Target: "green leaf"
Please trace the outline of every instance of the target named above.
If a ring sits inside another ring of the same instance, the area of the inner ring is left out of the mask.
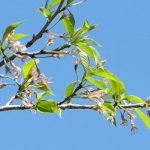
[[[96,68],[90,68],[88,72],[88,74],[99,76],[105,78],[110,82],[111,88],[112,91],[120,95],[123,94],[125,94],[126,90],[125,86],[124,85],[119,79],[120,78],[118,78],[113,74],[107,70],[106,69]]]
[[[83,43],[79,43],[77,46],[79,50],[80,49],[86,53],[89,54],[87,55],[94,59],[95,58],[94,54],[94,50],[93,47],[92,47],[88,45]]]
[[[150,120],[148,116],[139,109],[137,108],[134,109],[134,110],[139,116],[143,121],[147,127],[149,130],[150,128]]]
[[[124,100],[126,100],[130,102],[143,103],[145,103],[144,100],[143,100],[140,98],[136,96],[132,95],[129,95],[125,97]]]
[[[60,0],[53,0],[53,1],[50,6],[50,10],[51,9],[57,5],[62,1]]]
[[[66,97],[68,97],[72,94],[77,83],[75,82],[74,82],[70,84],[69,85],[66,89]]]
[[[70,11],[69,14],[69,19],[74,29],[75,24],[75,20],[74,16]]]
[[[48,94],[44,92],[42,93],[37,93],[37,100],[39,101],[44,99],[44,97]]]
[[[46,0],[45,7],[45,9],[48,9],[50,0]]]
[[[19,40],[27,37],[29,35],[25,34],[13,34],[13,39],[15,40]]]
[[[72,43],[75,44],[79,43],[79,42],[83,35],[92,30],[96,28],[97,28],[98,25],[94,25],[92,26],[88,23],[87,19],[84,23],[83,27],[74,32],[74,34],[71,40]]]
[[[90,65],[90,61],[88,56],[84,51],[80,50],[79,49],[79,54],[81,63],[85,71],[87,71],[88,70]]]
[[[81,43],[90,44],[101,47],[97,42],[90,38],[87,38],[83,37],[85,38],[80,38],[78,42]]]
[[[42,100],[38,102],[37,102],[36,106],[36,110],[41,113],[46,113],[44,114],[51,113],[55,113],[59,115],[61,118],[61,110],[58,106],[56,101],[52,100]]]
[[[62,21],[64,25],[67,32],[69,33],[70,37],[72,37],[74,33],[74,27],[70,20],[66,17],[65,17],[60,21]]]
[[[107,88],[107,86],[105,82],[101,80],[95,79],[90,76],[86,76],[85,79],[89,82],[98,87],[98,88],[103,90]]]
[[[98,25],[91,26],[87,20],[84,22],[83,28],[88,29],[88,31],[95,29]]]
[[[114,115],[116,112],[115,111],[114,104],[112,103],[105,103],[102,105],[102,109],[103,108],[108,111],[112,114]]]
[[[97,65],[101,64],[101,59],[99,54],[95,48],[86,44],[82,43],[78,43],[77,46],[77,48],[83,51],[89,55],[87,56],[90,56],[93,60],[94,58],[94,60],[96,64]]]
[[[48,87],[50,86],[43,84],[45,85],[36,85],[36,89],[37,88],[41,90],[46,93],[54,96],[54,95],[53,91]]]
[[[13,30],[14,30],[22,24],[24,22],[20,21],[22,22],[17,22],[12,24],[7,27],[3,35],[2,42],[3,44],[4,41],[11,32],[13,32]]]
[[[39,12],[44,15],[47,20],[50,20],[51,16],[51,11],[48,9],[43,8],[39,8]]]
[[[74,0],[67,0],[67,5],[71,5],[72,4]]]
[[[30,75],[32,71],[36,66],[37,65],[37,61],[33,59],[29,61],[24,64],[23,69],[23,76],[25,79],[29,79],[28,78]]]

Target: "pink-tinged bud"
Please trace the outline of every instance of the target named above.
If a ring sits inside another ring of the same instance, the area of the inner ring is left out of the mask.
[[[13,74],[14,72],[14,78],[17,79],[19,78],[21,69],[19,69],[21,68],[17,66],[13,63],[11,63]]]
[[[73,50],[68,51],[68,54],[71,55],[75,55],[76,53],[76,51],[72,49]]]
[[[4,75],[2,74],[0,74],[0,78],[4,78]]]
[[[131,128],[132,126],[131,131],[132,133],[136,133],[136,132],[138,128],[136,127],[134,122],[133,121],[132,119],[131,121]]]
[[[146,102],[149,106],[150,104],[150,98],[148,97],[147,96]]]
[[[8,85],[4,83],[0,83],[0,89],[7,86]]]
[[[107,119],[108,120],[112,123],[114,122],[114,116],[110,115]]]
[[[39,77],[39,82],[37,83],[42,85],[45,84],[43,85],[47,84],[52,83],[45,75],[41,73]]]
[[[121,125],[125,126],[127,124],[127,120],[125,119],[124,114],[121,114]]]
[[[18,54],[14,54],[15,56],[23,60],[27,58],[27,56]]]
[[[65,56],[62,54],[53,54],[53,57],[58,58],[60,59],[61,58]]]
[[[78,59],[77,58],[74,62],[75,65],[79,65],[80,64],[80,60]]]
[[[65,41],[69,40],[69,35],[65,33],[64,34],[57,36],[60,38],[64,39]]]
[[[47,45],[52,45],[54,43],[55,35],[53,34],[49,34],[48,38]]]

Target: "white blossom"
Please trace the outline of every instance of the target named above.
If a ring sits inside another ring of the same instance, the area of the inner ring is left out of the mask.
[[[10,50],[14,51],[23,52],[27,50],[26,46],[22,44],[20,43],[22,42],[14,40],[13,36],[11,35],[13,34],[9,34],[7,38],[8,43],[10,47]]]
[[[16,51],[23,52],[27,50],[26,46],[20,43],[22,42],[19,41],[12,41],[10,45],[10,49],[13,51]]]
[[[96,102],[98,106],[102,106],[104,102],[103,96],[105,95],[103,94],[107,94],[102,90],[98,90],[96,91],[92,91],[87,94],[86,97],[87,98],[92,101]]]

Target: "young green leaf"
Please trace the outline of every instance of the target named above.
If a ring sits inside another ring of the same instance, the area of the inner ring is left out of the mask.
[[[48,9],[49,8],[49,4],[50,0],[46,0],[45,7],[45,9]]]
[[[17,22],[12,24],[7,27],[3,35],[2,42],[3,44],[4,41],[11,32],[13,32],[13,30],[14,30],[22,24],[24,22],[20,21],[22,22]]]
[[[103,90],[107,88],[107,86],[105,82],[101,80],[95,79],[90,76],[86,76],[85,79],[89,82],[98,87],[98,88]]]
[[[37,93],[36,97],[38,101],[45,99],[43,98],[48,94],[44,92],[42,93]]]
[[[13,39],[15,40],[19,40],[27,37],[29,35],[25,34],[13,34]]]
[[[64,17],[62,20],[63,23],[67,32],[69,33],[70,37],[72,37],[74,33],[74,27],[72,23],[69,19],[68,17]]]
[[[29,61],[24,64],[23,69],[23,76],[25,79],[29,79],[28,78],[30,75],[32,71],[36,66],[37,65],[37,61],[33,59]]]
[[[144,100],[143,100],[140,98],[136,96],[132,95],[129,95],[124,98],[124,99],[130,102],[143,103],[145,103]]]
[[[88,70],[88,74],[99,76],[107,79],[110,83],[112,91],[120,95],[123,94],[125,94],[126,90],[126,89],[123,83],[113,74],[107,70],[106,69],[96,68],[91,68]]]
[[[69,19],[74,29],[75,25],[75,19],[73,14],[69,11]]]
[[[97,42],[90,38],[89,38],[83,37],[85,38],[80,38],[78,42],[81,43],[89,44],[92,45],[90,44],[101,47]]]
[[[72,94],[77,83],[75,82],[74,82],[70,84],[69,85],[66,89],[66,97],[68,97]]]
[[[86,44],[82,43],[78,43],[77,46],[77,48],[83,51],[89,55],[87,56],[90,56],[93,60],[94,58],[94,60],[96,64],[96,65],[101,64],[101,59],[99,54],[95,48]]]
[[[48,9],[43,8],[39,8],[39,12],[44,15],[47,20],[49,20],[51,17],[51,11]]]
[[[134,110],[139,116],[143,121],[147,127],[149,130],[150,128],[150,118],[144,113],[140,110],[140,109],[136,108]]]
[[[53,0],[53,1],[50,6],[50,10],[51,9],[56,6],[62,1],[60,0]]]
[[[43,84],[45,85],[38,85],[35,87],[39,89],[40,90],[41,90],[46,93],[54,96],[54,95],[53,91],[48,87],[50,86]]]
[[[88,31],[95,29],[98,25],[91,26],[87,20],[84,22],[84,23],[83,27],[87,29],[88,29]]]
[[[79,50],[79,54],[81,63],[85,71],[87,71],[88,70],[90,65],[90,61],[88,56],[87,53],[83,52],[85,51]]]
[[[83,35],[92,30],[96,28],[97,28],[98,25],[94,25],[92,26],[88,23],[87,19],[84,23],[83,27],[74,32],[74,34],[71,40],[71,43],[74,44],[78,44]]]
[[[114,105],[113,103],[104,103],[102,106],[102,108],[108,111],[112,114],[114,114],[112,115],[116,114],[115,110]]]
[[[67,5],[71,5],[72,4],[74,0],[67,0]]]
[[[58,106],[56,101],[52,100],[40,100],[42,101],[38,101],[36,105],[36,108],[35,108],[38,112],[47,114],[48,113],[55,113],[59,115],[61,118],[61,110]]]

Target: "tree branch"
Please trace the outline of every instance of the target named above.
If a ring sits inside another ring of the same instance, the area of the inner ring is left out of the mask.
[[[37,40],[41,38],[44,33],[48,31],[46,31],[47,29],[47,28],[50,24],[61,11],[61,7],[62,7],[65,0],[62,0],[59,5],[57,9],[50,19],[49,19],[39,33],[34,36],[33,36],[32,40],[27,43],[26,46],[27,48],[32,46]]]
[[[17,95],[13,96],[12,96],[8,102],[6,103],[6,107],[7,106],[13,103],[13,102],[17,97]]]
[[[61,108],[62,110],[73,109],[77,109],[86,110],[84,109],[88,110],[88,109],[92,110],[96,110],[101,107],[97,105],[88,105],[72,104],[60,104],[62,105],[58,105],[60,109]],[[8,105],[2,106],[0,108],[0,112],[4,111],[17,110],[31,110],[35,109],[34,103],[33,105],[23,106],[25,105],[10,105],[6,106]],[[123,109],[121,108],[127,109],[142,108],[146,108],[150,107],[150,103],[149,105],[147,104],[130,104],[126,105],[119,105],[121,106],[117,108],[119,109]]]
[[[36,41],[42,37],[45,32],[47,32],[47,29],[48,27],[51,23],[56,17],[59,13],[65,10],[66,9],[61,9],[63,5],[65,0],[62,0],[59,5],[57,9],[50,19],[51,20],[48,20],[41,30],[35,35],[33,37],[26,45],[27,48],[31,47]],[[7,63],[14,60],[16,57],[16,55],[14,55],[10,56],[10,57],[6,59],[6,63]],[[5,63],[5,62],[3,59],[0,63],[0,67],[2,67]]]
[[[72,45],[66,44],[53,50],[48,51],[50,50],[42,50],[35,52],[19,52],[15,53],[23,56],[28,56],[32,58],[36,57],[38,55],[48,55],[52,54],[50,55],[57,54],[70,54],[66,52],[59,52],[65,49],[66,48],[68,48]]]
[[[44,55],[49,54],[58,54],[58,52],[64,50],[66,48],[68,48],[72,46],[68,44],[66,44],[64,45],[59,47],[55,49],[50,51],[42,50],[35,52],[18,52],[15,54],[11,56],[7,59],[6,60],[7,63],[14,60],[17,56],[16,55],[18,54],[24,56],[28,56],[32,58],[34,58],[34,56],[38,55],[42,55],[46,54]],[[0,62],[0,66],[1,68],[4,64],[5,66],[5,61],[4,60]]]
[[[87,109],[96,110],[101,106],[95,105],[87,105],[73,104],[63,104],[58,106],[60,107],[60,108],[64,110],[67,109]],[[119,105],[121,106],[117,108],[119,109],[123,109],[121,108],[127,109],[142,108],[146,108],[150,107],[150,103],[149,105],[145,104],[130,104],[126,105]]]
[[[33,105],[26,106],[22,105],[24,106],[18,105],[9,105],[7,106],[1,106],[0,108],[0,112],[4,111],[17,110],[22,110],[33,109]]]

